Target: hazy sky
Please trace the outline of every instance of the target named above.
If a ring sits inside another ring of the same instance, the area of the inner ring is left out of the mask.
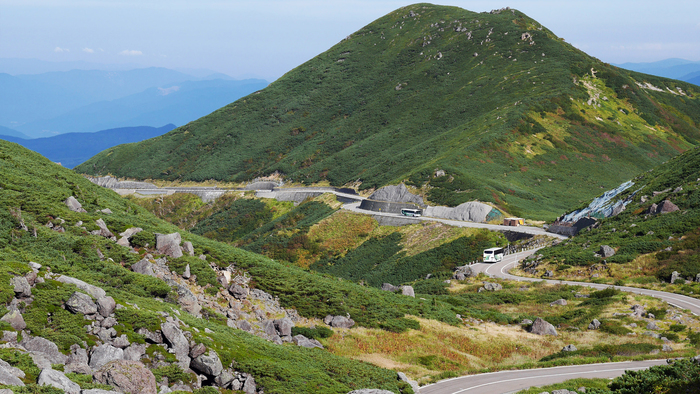
[[[411,2],[391,0],[227,0],[0,0],[0,58],[32,58],[49,61],[86,61],[100,63],[125,63],[173,68],[206,68],[238,77],[257,76],[272,81],[293,68],[327,49],[348,35],[376,19]],[[472,1],[446,0],[438,4],[452,5],[479,12],[508,6],[522,11],[577,47],[606,62],[614,63],[654,61],[674,57],[700,61],[700,0],[528,0]]]

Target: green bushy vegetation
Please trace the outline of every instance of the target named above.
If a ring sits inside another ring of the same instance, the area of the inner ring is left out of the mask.
[[[303,335],[308,338],[319,339],[328,338],[333,335],[333,331],[331,329],[321,326],[313,328],[298,326],[292,327],[292,336]]]
[[[493,246],[499,239],[488,231],[484,231],[471,236],[462,237],[429,250],[412,256],[407,256],[400,245],[402,234],[395,232],[382,237],[370,238],[359,246],[342,257],[322,259],[310,266],[314,270],[354,281],[361,281],[371,286],[381,287],[383,283],[401,284],[425,277],[429,274],[443,277],[449,277],[456,267],[478,259],[484,249]]]
[[[154,331],[160,323],[159,311],[171,313],[177,306],[171,296],[172,289],[164,282],[155,278],[134,273],[127,268],[143,257],[144,251],[134,253],[110,240],[91,234],[75,225],[80,220],[89,230],[100,217],[114,233],[133,227],[142,227],[150,240],[154,233],[166,234],[178,231],[177,227],[158,219],[143,208],[109,190],[96,186],[83,177],[15,144],[0,141],[0,257],[3,294],[13,294],[8,286],[10,277],[30,272],[27,262],[34,261],[43,265],[42,270],[74,277],[103,288],[122,305],[133,304],[137,306],[117,310],[118,319],[117,332],[138,343],[144,340],[132,331],[142,326]],[[228,365],[235,359],[237,370],[254,374],[258,383],[269,393],[312,392],[346,393],[354,388],[381,387],[400,393],[395,372],[317,351],[291,346],[277,346],[246,333],[229,328],[221,318],[211,315],[208,320],[195,318],[183,313],[180,318],[203,333],[206,326],[217,333],[214,341],[201,335],[197,340],[217,350]],[[184,239],[193,242],[197,251],[207,255],[207,264],[234,265],[250,272],[253,285],[279,297],[284,307],[291,307],[310,290],[315,293],[316,302],[298,310],[302,316],[314,317],[319,306],[327,313],[340,314],[351,312],[358,322],[370,322],[374,325],[409,314],[425,313],[445,321],[455,321],[454,313],[447,304],[432,306],[373,289],[368,297],[365,287],[320,276],[207,238],[181,231]],[[48,279],[32,288],[34,302],[22,307],[28,333],[44,337],[56,343],[64,352],[74,343],[96,344],[97,338],[85,332],[83,316],[65,310],[60,306],[77,288]],[[80,213],[70,211],[63,202],[74,195],[88,212]],[[37,374],[28,360],[17,359],[18,366],[35,379]],[[197,270],[194,260],[186,258],[168,260],[177,270],[187,261]],[[31,384],[18,392],[52,392]],[[44,225],[48,221],[62,226],[66,232],[54,231]],[[4,312],[11,296],[1,299]],[[113,213],[108,215],[96,211],[109,207]],[[199,275],[205,278],[208,267],[202,266]],[[14,356],[2,353],[3,359],[12,361]],[[356,307],[348,307],[352,300],[359,300]],[[164,358],[173,362],[172,356],[166,352]],[[275,280],[285,284],[277,290]],[[364,320],[365,308],[370,310]]]
[[[607,358],[611,360],[618,356],[632,356],[648,354],[655,350],[660,350],[661,346],[645,343],[623,343],[625,344],[613,345],[596,345],[591,348],[585,349],[581,349],[574,351],[563,351],[544,357],[540,361],[544,362],[563,358],[580,357],[603,358]]]
[[[295,182],[341,185],[360,180],[363,190],[405,180],[417,186],[429,185],[428,199],[448,206],[475,199],[493,202],[505,212],[551,219],[597,193],[600,187],[609,188],[678,154],[699,141],[700,107],[697,87],[691,84],[622,70],[586,55],[519,11],[489,14],[427,4],[416,4],[396,10],[349,35],[345,40],[284,75],[262,91],[243,98],[207,116],[154,139],[108,149],[76,168],[80,172],[128,176],[141,179],[244,181],[276,172]],[[662,91],[641,88],[637,82],[655,85]],[[434,169],[443,168],[448,175],[436,179]],[[666,92],[681,89],[685,95]],[[521,39],[528,32],[533,39]],[[598,95],[597,103],[587,102]]]

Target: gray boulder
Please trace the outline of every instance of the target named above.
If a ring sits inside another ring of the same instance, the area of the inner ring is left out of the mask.
[[[133,343],[124,349],[124,353],[123,358],[124,360],[135,361],[139,361],[146,353],[147,344],[141,344]]]
[[[90,356],[90,360],[88,365],[93,369],[98,369],[112,361],[118,360],[122,360],[124,357],[124,351],[121,349],[113,346],[109,344],[103,344],[94,348]]]
[[[385,390],[379,389],[361,389],[357,390],[353,390],[347,394],[394,394],[393,392]]]
[[[577,348],[572,344],[570,344],[566,346],[561,350],[565,352],[570,352],[577,351]]]
[[[263,330],[268,337],[273,337],[278,334],[273,320],[263,320],[261,324]]]
[[[420,393],[420,388],[417,382],[408,378],[403,372],[398,372],[397,375],[398,380],[401,381],[408,383],[411,387],[415,394],[416,393]]]
[[[189,356],[194,359],[205,353],[206,353],[207,349],[205,345],[201,343],[199,343],[190,348]]]
[[[27,326],[20,312],[16,309],[12,309],[0,318],[0,321],[8,323],[12,328],[18,331],[24,330]]]
[[[239,285],[234,283],[228,288],[229,293],[235,298],[239,300],[246,299],[248,295],[248,290]]]
[[[593,321],[589,324],[588,329],[590,330],[594,330],[599,328],[601,324],[597,319],[593,319]]]
[[[190,256],[194,256],[195,253],[194,252],[193,244],[189,241],[184,241],[182,245],[182,252],[185,253]]]
[[[97,221],[96,219],[96,224],[99,228],[99,230],[96,230],[91,233],[94,235],[98,235],[107,238],[113,238],[114,236],[111,231],[107,228],[106,224],[102,219],[98,219]],[[115,240],[116,242],[116,237]]]
[[[156,234],[156,245],[157,253],[166,255],[174,258],[178,258],[183,256],[182,250],[180,246],[181,240],[181,234],[177,233],[165,234]]]
[[[662,351],[665,352],[672,352],[673,350],[673,349],[670,345],[666,344],[665,343],[662,347]]]
[[[32,338],[22,341],[22,345],[26,350],[39,353],[47,359],[53,364],[65,364],[67,357],[59,351],[58,346],[51,341],[41,337],[32,337]]]
[[[290,318],[286,317],[281,319],[274,320],[274,324],[276,329],[280,336],[291,336],[292,328],[296,325]]]
[[[141,228],[136,227],[132,227],[119,234],[120,236],[125,238],[130,239],[136,234],[144,230]]]
[[[161,330],[166,341],[169,345],[178,361],[178,365],[184,370],[188,369],[190,364],[189,349],[189,342],[180,329],[173,323],[166,322],[161,325]]]
[[[127,337],[126,335],[122,334],[122,335],[114,339],[111,343],[113,346],[119,348],[124,349],[130,346],[130,342]]]
[[[566,300],[564,299],[560,299],[555,301],[551,303],[550,302],[550,306],[552,306],[559,305],[564,306],[568,304]]]
[[[79,313],[85,315],[89,315],[94,314],[98,312],[97,306],[89,295],[79,292],[74,292],[69,299],[65,302],[66,309],[74,313]]]
[[[91,296],[96,299],[106,296],[106,292],[102,289],[96,286],[87,283],[81,280],[72,277],[61,275],[54,280],[56,280],[65,284],[73,284],[79,289],[85,292]]]
[[[241,389],[244,393],[249,394],[256,394],[257,390],[255,381],[252,375],[248,375]]]
[[[468,265],[463,265],[465,266],[461,266],[457,267],[454,273],[452,278],[458,280],[464,280],[469,277],[473,277],[477,275],[475,271]]]
[[[247,321],[245,320],[241,320],[236,323],[237,328],[244,331],[249,332],[251,332],[253,328],[251,324]]]
[[[355,325],[355,321],[350,318],[343,316],[339,316],[339,315],[333,317],[329,324],[330,326],[340,328],[350,328]]]
[[[145,328],[141,328],[136,331],[138,335],[139,334],[144,336],[147,342],[155,344],[162,344],[164,341],[163,336],[160,330],[153,332]]]
[[[64,201],[64,202],[69,209],[74,212],[85,213],[86,213],[86,210],[82,208],[81,202],[80,204],[75,197],[71,196]]]
[[[7,363],[0,363],[0,385],[7,385],[24,386],[24,383],[16,375],[16,373],[13,368],[3,365]]]
[[[88,364],[89,358],[86,350],[76,344],[72,344],[70,348],[71,352],[66,361],[66,364]]]
[[[145,258],[134,264],[131,266],[131,270],[134,272],[154,277],[158,277],[155,270],[155,265],[150,262]]]
[[[318,341],[314,339],[309,339],[302,335],[297,335],[292,338],[293,342],[299,346],[309,348],[319,348],[323,349],[323,348],[322,344]]]
[[[642,306],[638,304],[636,304],[631,307],[631,308],[633,312],[632,312],[631,316],[634,317],[641,318],[645,313],[645,308]]]
[[[537,335],[548,335],[557,336],[558,334],[554,326],[551,324],[540,318],[537,318],[533,323],[530,332]]]
[[[601,257],[606,258],[613,256],[616,252],[613,248],[607,245],[601,245],[598,253]]]
[[[119,393],[142,394],[157,394],[157,387],[154,374],[140,362],[136,361],[120,360],[116,360],[105,365],[96,372],[93,377],[94,381],[100,383],[113,386]]]
[[[178,296],[178,304],[186,311],[194,316],[199,317],[202,307],[199,305],[197,297],[191,292],[187,286],[176,284],[176,289]]]
[[[656,208],[656,213],[664,214],[680,210],[679,207],[674,204],[669,200],[665,200]]]
[[[23,276],[17,276],[10,279],[10,285],[13,286],[15,294],[18,298],[25,298],[31,296],[31,287],[27,279]]]
[[[223,371],[223,366],[216,352],[211,349],[208,353],[202,354],[195,358],[191,361],[190,368],[197,372],[201,373],[210,377],[215,377],[220,375]]]
[[[383,283],[381,288],[384,292],[385,291],[395,292],[401,289],[400,287],[392,285],[393,284],[387,283]]]
[[[483,286],[485,290],[490,291],[497,291],[502,290],[502,286],[500,283],[484,282],[483,283],[484,286]]]
[[[699,273],[696,275],[695,282],[699,282],[700,284],[700,273]]]
[[[415,293],[413,287],[411,286],[401,286],[402,295],[411,297],[415,297]]]
[[[190,266],[191,265],[187,264],[185,269],[182,275],[183,278],[186,279],[190,279],[191,277],[191,271]]]
[[[105,296],[97,299],[96,302],[97,310],[101,316],[105,317],[109,317],[116,308],[116,303],[113,298],[109,296]]]
[[[649,322],[646,327],[647,330],[659,330],[659,328],[656,323],[652,321],[653,322]]]
[[[680,279],[680,275],[677,271],[673,271],[671,276],[670,283],[673,284],[678,280]]]
[[[37,384],[41,386],[51,386],[63,390],[67,394],[80,394],[81,389],[79,385],[68,378],[63,372],[54,370],[50,368],[42,370],[38,377]]]
[[[0,368],[4,368],[5,371],[10,374],[20,379],[26,378],[26,374],[20,369],[12,366],[4,360],[0,359]]]
[[[217,386],[224,388],[230,385],[231,383],[234,379],[235,378],[233,374],[232,374],[230,370],[224,370],[221,374],[215,377],[214,381]]]

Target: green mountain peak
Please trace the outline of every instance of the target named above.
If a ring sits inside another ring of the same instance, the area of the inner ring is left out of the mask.
[[[161,179],[244,181],[279,171],[287,179],[308,184],[325,180],[336,186],[361,180],[361,188],[372,188],[403,181],[421,188],[430,204],[455,205],[471,200],[489,201],[510,213],[549,219],[599,193],[692,147],[699,138],[700,107],[693,84],[635,73],[613,67],[583,53],[519,11],[504,9],[481,14],[454,7],[416,4],[395,11],[367,25],[323,53],[294,69],[264,89],[155,139],[108,149],[75,169],[84,173]],[[443,170],[447,176],[436,177],[435,170]]]

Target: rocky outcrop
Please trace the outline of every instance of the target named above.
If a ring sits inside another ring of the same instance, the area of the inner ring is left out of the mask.
[[[31,287],[27,279],[23,276],[18,276],[11,278],[10,283],[14,290],[16,297],[21,298],[31,297]]]
[[[118,360],[106,364],[94,374],[94,380],[99,383],[110,385],[116,388],[118,392],[134,394],[157,394],[157,388],[154,374],[140,362],[136,361]]]
[[[421,196],[410,193],[409,191],[403,183],[400,184],[393,186],[385,186],[379,189],[369,196],[370,200],[394,202],[413,203],[423,206],[425,205]]]
[[[558,334],[554,326],[551,324],[540,318],[537,318],[533,323],[530,332],[537,335],[548,335],[557,336]]]
[[[65,203],[65,204],[71,211],[81,213],[86,213],[86,210],[82,208],[81,204],[75,197],[71,196],[63,202]]]
[[[318,348],[323,349],[323,345],[318,341],[314,339],[311,339],[307,338],[303,335],[297,335],[292,338],[294,343],[298,345],[299,346],[309,348]]]
[[[337,315],[339,316],[333,316],[329,315],[324,318],[324,322],[332,327],[341,328],[350,328],[355,325],[355,321],[348,317]]]
[[[156,247],[157,253],[166,255],[174,258],[178,258],[184,255],[180,246],[181,240],[181,234],[177,233],[165,234],[156,234]]]
[[[478,223],[487,221],[487,218],[493,209],[491,206],[477,201],[471,201],[459,205],[456,207],[448,207],[438,206],[434,207],[430,206],[425,209],[424,216],[442,218],[452,220],[469,221]]]
[[[281,319],[274,320],[274,324],[276,329],[280,336],[291,336],[292,328],[296,325],[290,318],[286,317]]]

